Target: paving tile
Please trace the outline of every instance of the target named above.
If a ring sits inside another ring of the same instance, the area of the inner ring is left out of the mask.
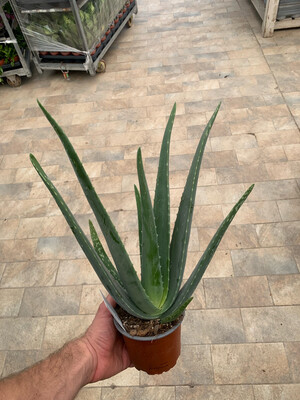
[[[47,322],[44,335],[42,348],[46,350],[47,349],[57,349],[62,346],[68,341],[77,337],[78,337],[84,333],[91,323],[93,319],[93,315],[73,315],[71,316],[50,316],[47,318]]]
[[[205,273],[204,277],[224,277],[233,275],[232,261],[231,259],[230,252],[222,250],[217,250],[210,263]],[[204,252],[188,252],[186,264],[184,274],[184,278],[187,279],[190,275],[194,269]]]
[[[204,275],[204,277],[221,277],[232,276],[233,274],[232,260],[231,259],[230,252],[227,251],[217,250],[210,263]],[[200,258],[199,256],[198,261]]]
[[[198,231],[196,228],[192,228],[191,230],[189,243],[188,247],[188,251],[195,252],[199,250],[199,244]],[[172,215],[171,217],[171,224],[172,222]],[[139,253],[138,251],[137,253]]]
[[[242,322],[239,310],[235,309],[228,309],[226,310],[189,310],[186,314],[182,327],[182,340],[183,344],[195,345],[196,344],[223,343],[237,343],[244,342],[245,339]]]
[[[139,380],[140,374],[138,370],[131,367],[112,377],[105,380],[96,382],[88,385],[88,387],[108,387],[113,388],[118,387],[122,387],[139,386]]]
[[[271,180],[290,179],[296,178],[299,176],[300,170],[300,162],[298,161],[287,161],[289,162],[273,163],[266,163],[265,166],[267,170],[269,176]]]
[[[35,254],[37,243],[37,239],[25,239],[23,240],[5,240],[0,242],[0,254],[4,254],[3,255],[2,261],[13,262],[28,260],[31,260],[35,258]]]
[[[300,342],[288,342],[284,344],[286,352],[290,367],[291,375],[293,382],[299,383],[300,379]]]
[[[59,216],[44,217],[36,218],[27,218],[19,220],[18,228],[16,236],[17,239],[32,238],[37,238],[45,236],[51,237],[58,236],[63,236],[68,234],[70,230],[63,216],[59,214]]]
[[[1,283],[1,279],[5,268],[5,264],[4,263],[0,263],[0,281]]]
[[[256,230],[259,242],[262,247],[285,246],[295,246],[299,245],[300,233],[300,225],[299,221],[292,221],[288,222],[265,224],[260,224],[256,225]]]
[[[61,285],[71,285],[94,284],[99,284],[99,279],[93,269],[88,260],[84,258],[85,259],[71,260],[61,260],[59,266],[57,274],[56,285],[60,286]]]
[[[253,386],[254,395],[256,400],[297,400],[299,397],[300,384],[287,384],[285,385],[261,385]]]
[[[195,203],[197,205],[204,205],[221,204],[232,203],[237,202],[245,190],[244,184],[234,184],[232,185],[214,185],[210,186],[202,187],[197,191]]]
[[[266,343],[262,344],[238,344],[212,345],[212,360],[214,368],[214,375],[216,384],[231,384],[240,385],[238,384],[286,383],[290,381],[289,367],[284,348],[282,343]]]
[[[69,286],[67,287],[55,287],[33,288],[26,288],[22,302],[19,315],[23,317],[32,317],[54,315],[72,315],[78,313],[82,289],[81,286]]]
[[[6,357],[6,352],[0,352],[0,378],[2,375],[3,369]]]
[[[9,184],[14,181],[16,174],[16,170],[14,169],[7,169],[5,170],[0,170],[0,182],[3,184]]]
[[[39,199],[38,201],[34,199],[27,200],[20,200],[0,201],[0,219],[11,218],[18,218],[22,217],[24,218],[37,217],[44,216],[46,212],[49,201],[49,199]]]
[[[3,376],[7,376],[22,370],[26,368],[47,357],[51,353],[47,350],[9,350],[7,354],[3,371]]]
[[[79,314],[95,314],[97,311],[101,302],[102,302],[102,297],[100,291],[106,296],[107,292],[103,285],[101,284],[97,284],[99,285],[84,285],[82,288],[82,293],[81,297],[80,304]]]
[[[254,400],[253,391],[251,385],[210,385],[212,386],[204,385],[192,387],[184,386],[176,386],[176,400],[205,400],[209,399],[220,400],[239,400],[243,399],[250,400]]]
[[[75,398],[77,400],[100,400],[101,398],[101,388],[82,388]]]
[[[216,227],[218,228],[221,223],[224,219],[222,211],[222,207],[219,205],[207,205],[205,206],[195,206],[194,209],[193,222],[193,226],[198,227]]]
[[[19,220],[17,219],[3,219],[5,220],[0,220],[0,240],[14,239],[19,225]]]
[[[45,237],[39,238],[36,248],[36,259],[41,260],[46,260],[59,259],[57,260],[66,259],[83,258],[84,254],[76,240],[75,237],[69,236],[64,236],[62,237]]]
[[[295,275],[291,274],[289,275],[285,275],[269,276],[268,279],[271,292],[273,300],[275,305],[296,305],[300,303],[300,275],[298,274]]]
[[[19,312],[20,307],[24,291],[23,289],[4,289],[0,291],[0,305],[1,303],[0,312],[0,316],[3,317],[8,317],[17,316]]]
[[[248,202],[243,205],[235,217],[232,222],[233,225],[238,224],[245,224],[250,223],[254,224],[261,223],[276,222],[281,220],[277,205],[275,201],[265,201],[263,202]],[[234,205],[235,204],[229,205],[223,205],[222,208],[224,216],[228,215]]]
[[[193,301],[189,304],[187,309],[190,310],[197,310],[206,308],[205,303],[205,299],[203,285],[202,281],[201,280],[197,287],[193,293]],[[183,280],[183,285],[186,281],[187,280]]]
[[[300,193],[296,180],[282,180],[280,181],[258,182],[255,185],[255,189],[252,191],[250,200],[253,201],[274,200],[297,199]]]
[[[124,157],[124,150],[121,149],[123,148],[113,148],[112,147],[110,151],[108,151],[104,148],[105,149],[87,149],[83,151],[83,157],[82,161],[85,163],[86,162],[97,162],[101,161],[118,160],[122,160]]]
[[[119,192],[121,191],[121,187],[122,177],[118,176],[113,176],[115,177],[102,177],[93,179],[93,185],[98,195],[100,195],[103,193],[114,193]]]
[[[33,261],[12,263],[8,263],[3,274],[1,282],[0,287],[7,288],[20,287],[45,286],[50,286],[54,284],[57,271],[58,267],[58,262],[50,260],[51,261],[47,261],[35,262]]]
[[[241,165],[238,169],[233,167],[223,168],[217,168],[216,170],[217,176],[217,180],[219,184],[229,184],[245,182],[251,182],[253,183],[258,182],[265,181],[269,179],[268,172],[264,164],[252,164],[250,165]]]
[[[251,146],[253,147],[257,147],[257,142],[255,138],[255,134],[263,131],[264,132],[274,129],[274,124],[272,119],[272,121],[263,119],[251,120],[247,120],[239,121],[237,118],[236,120],[231,122],[230,126],[232,135],[236,135],[247,134],[253,136],[255,141],[255,146]],[[258,87],[254,88],[251,89],[255,91],[260,90],[261,86]],[[243,88],[241,88],[241,92],[243,93]],[[249,93],[247,90],[247,95],[249,95]]]
[[[136,173],[136,161],[134,160],[122,160],[118,161],[107,161],[103,163],[101,170],[101,176],[117,176],[122,175],[126,173],[129,174],[133,173],[132,174]],[[147,165],[147,159],[145,164]],[[148,169],[147,167],[146,165],[146,169]]]
[[[264,275],[271,274],[285,274],[298,272],[296,263],[291,249],[287,247],[273,247],[269,248],[247,249],[232,250],[231,253],[233,265],[234,273],[237,276]]]
[[[161,400],[175,400],[175,388],[171,387],[136,387],[128,388],[125,387],[121,388],[102,388],[102,400],[112,400],[117,398],[121,398],[125,400],[138,400],[142,398],[146,400],[155,400],[153,399]]]
[[[193,139],[191,138],[183,140],[171,140],[171,148],[170,152],[172,156],[176,155],[187,154],[195,154],[195,146],[197,146],[199,139],[199,127],[197,127],[197,139]],[[143,145],[142,154],[145,159],[152,157],[159,157],[161,146],[161,142],[156,142],[154,143],[146,143]],[[125,150],[124,159],[132,159],[136,160],[137,152],[139,145],[134,145],[130,146],[126,146]]]
[[[300,313],[300,306],[278,306],[274,307],[245,308],[241,310],[247,341],[252,342],[265,342],[300,341],[300,321],[299,317]]]
[[[249,248],[255,248],[259,246],[255,225],[246,224],[248,225],[233,225],[228,228],[218,248],[218,249],[223,250],[235,249],[240,248],[244,249]],[[198,228],[198,234],[200,242],[200,250],[203,251],[205,250],[213,236],[216,232],[216,228]]]
[[[207,308],[222,308],[245,307],[264,306],[273,305],[268,285],[268,281],[266,277],[255,276],[251,277],[239,277],[217,278],[204,279],[204,285],[206,302]]]
[[[299,273],[300,271],[300,248],[299,246],[295,246],[294,248],[293,246],[294,256],[298,267]]]
[[[285,130],[265,133],[258,133],[257,132],[256,137],[258,144],[258,146],[263,147],[273,146],[280,145],[287,145],[291,144],[295,145],[300,142],[300,137],[297,129],[285,129]]]
[[[284,150],[286,154],[288,160],[295,161],[299,160],[300,154],[300,144],[289,144],[284,146]]]
[[[277,201],[277,203],[281,217],[283,221],[296,221],[300,219],[300,200],[298,199],[294,199],[290,200],[283,200]]]
[[[141,385],[157,386],[164,385],[177,385],[179,381],[183,385],[193,385],[212,384],[214,379],[211,360],[210,347],[207,345],[187,345],[181,347],[181,354],[175,367],[166,373],[159,375],[148,375],[141,371],[140,382]],[[201,368],[199,368],[199,360],[201,360]]]
[[[244,135],[233,136],[219,137],[214,137],[210,139],[212,150],[217,152],[222,151],[235,149],[236,151],[240,149],[247,149],[246,152],[250,149],[255,148],[257,147],[257,143],[256,139],[254,135],[246,134]]]
[[[0,318],[0,333],[1,339],[0,346],[0,350],[29,350],[40,349],[42,344],[43,338],[46,322],[46,318],[37,318],[33,319],[29,318]]]

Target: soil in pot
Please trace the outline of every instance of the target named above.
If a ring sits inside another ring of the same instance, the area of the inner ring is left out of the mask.
[[[117,306],[116,311],[118,314],[126,331],[132,336],[146,337],[159,335],[164,333],[168,331],[178,324],[183,320],[183,316],[182,316],[171,322],[167,323],[161,323],[159,319],[151,320],[144,320],[131,315],[121,308],[122,307]]]
[[[132,316],[117,306],[116,310],[126,330],[126,334],[115,322],[116,327],[122,335],[131,360],[136,368],[146,372],[151,375],[160,374],[169,370],[174,367],[180,354],[181,346],[181,323],[183,319],[183,315],[173,322],[163,324],[158,320],[154,320],[146,321]]]

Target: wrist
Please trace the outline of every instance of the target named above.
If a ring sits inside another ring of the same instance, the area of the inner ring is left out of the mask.
[[[96,355],[93,349],[90,345],[88,341],[85,337],[81,337],[68,344],[72,347],[72,352],[74,355],[74,357],[77,361],[77,367],[80,372],[79,372],[81,387],[82,387],[91,382],[94,375],[94,372],[96,368],[97,362]]]

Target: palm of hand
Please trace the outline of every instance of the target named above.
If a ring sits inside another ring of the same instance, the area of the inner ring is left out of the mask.
[[[92,324],[87,331],[84,338],[87,340],[91,348],[90,351],[93,352],[93,356],[95,361],[95,372],[90,382],[95,382],[101,380],[106,379],[122,371],[131,365],[130,361],[122,336],[117,331],[114,325],[112,317],[103,302],[99,308],[95,318]],[[115,307],[115,302],[110,295],[107,300]]]

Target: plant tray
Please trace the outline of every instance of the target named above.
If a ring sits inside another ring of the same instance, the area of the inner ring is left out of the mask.
[[[69,9],[70,7],[70,1],[68,0],[45,0],[47,1],[41,0],[18,0],[17,3],[20,8],[24,10],[41,10],[62,9]],[[78,3],[78,0],[75,1]]]
[[[22,67],[21,63],[22,62],[18,61],[14,63],[14,66],[11,66],[11,64],[5,64],[0,67],[3,69],[3,72],[11,70],[17,69],[21,67]]]

